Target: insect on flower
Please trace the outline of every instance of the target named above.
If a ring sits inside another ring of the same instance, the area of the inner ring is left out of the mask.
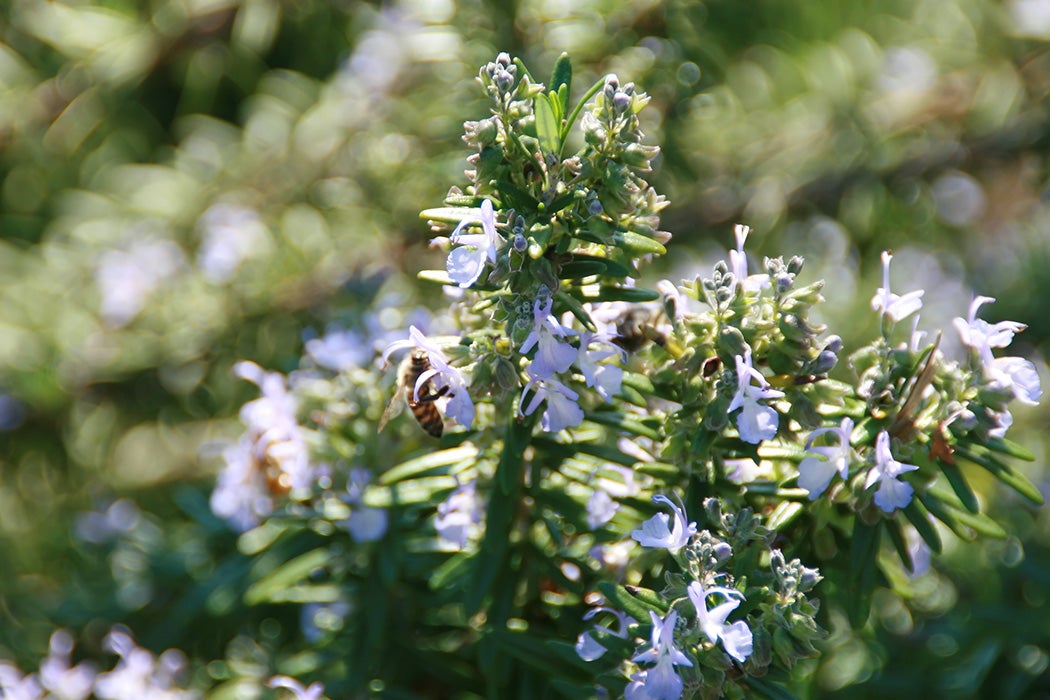
[[[402,397],[403,397],[416,421],[432,437],[441,437],[444,429],[443,419],[435,401],[443,396],[452,396],[447,385],[433,392],[431,378],[426,378],[420,386],[419,379],[432,369],[428,353],[418,348],[403,359],[398,370],[397,389],[381,418],[377,430],[382,431],[394,413]]]

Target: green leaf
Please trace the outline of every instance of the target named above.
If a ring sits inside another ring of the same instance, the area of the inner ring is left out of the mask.
[[[480,222],[480,209],[472,207],[453,206],[451,207],[439,207],[426,209],[420,212],[420,218],[429,221],[435,221],[450,224],[458,224],[465,219],[475,220]]]
[[[1003,539],[1006,535],[1005,530],[996,522],[985,514],[969,512],[962,503],[949,492],[938,485],[929,487],[928,494],[937,499],[947,508],[951,510],[957,522],[964,526],[971,528],[979,534],[998,539]]]
[[[561,266],[558,272],[558,278],[564,280],[570,280],[579,279],[592,276],[606,275],[607,273],[605,264],[598,260],[575,260]]]
[[[777,505],[767,522],[767,527],[772,530],[777,531],[782,530],[801,515],[806,509],[803,503],[795,501],[783,501]]]
[[[666,248],[661,244],[655,240],[646,236],[630,231],[618,231],[613,234],[613,245],[622,248],[632,255],[644,255],[648,254],[663,255],[666,253]]]
[[[632,302],[643,302],[652,301],[660,298],[659,292],[640,288],[633,288],[610,286],[601,286],[597,294],[585,296],[581,295],[582,300],[589,302],[617,301]]]
[[[635,273],[627,266],[607,258],[600,257],[579,253],[572,253],[572,260],[569,265],[577,263],[593,263],[600,264],[604,269],[600,272],[595,274],[602,274],[615,277],[630,277]]]
[[[568,96],[571,89],[572,73],[571,61],[569,55],[563,52],[559,57],[555,63],[547,90],[551,94],[558,94],[561,107],[562,114],[568,113]]]
[[[1002,453],[1022,460],[1031,462],[1035,460],[1035,455],[1023,446],[1013,442],[1004,438],[991,438],[982,443],[988,448],[993,451]]]
[[[598,587],[612,606],[625,612],[642,625],[646,625],[650,622],[649,611],[655,612],[662,616],[667,612],[667,604],[653,591],[636,587],[631,587],[635,595],[622,586],[610,581],[599,581]]]
[[[896,519],[890,519],[886,521],[886,527],[892,543],[900,559],[906,570],[910,573],[914,572],[914,566],[908,546],[902,531],[900,522]]]
[[[391,485],[405,480],[422,476],[433,470],[463,462],[471,462],[477,457],[478,449],[472,444],[466,443],[457,447],[428,453],[416,458],[408,460],[388,470],[379,476],[377,483],[384,485]]]
[[[647,419],[641,419],[613,411],[595,411],[586,413],[586,419],[599,424],[617,428],[626,432],[656,440],[660,440],[660,432],[659,428],[646,423]]]
[[[238,538],[237,545],[239,551],[246,556],[254,556],[266,550],[286,532],[290,529],[290,523],[277,519],[269,519],[257,527],[245,532]]]
[[[753,676],[745,675],[740,681],[753,690],[758,696],[766,698],[770,700],[798,700],[798,698],[784,687],[764,679]]]
[[[958,513],[931,491],[919,496],[921,502],[932,516],[944,523],[955,535],[966,541],[974,540],[974,535],[957,517]]]
[[[1035,505],[1040,505],[1044,504],[1044,498],[1036,486],[1021,473],[999,461],[988,449],[975,444],[956,445],[955,450],[956,455],[975,463],[988,470],[998,479]]]
[[[249,605],[256,605],[281,599],[285,591],[311,575],[315,570],[323,569],[328,562],[332,560],[332,554],[327,547],[320,547],[292,559],[279,566],[248,588],[244,595],[244,602]]]
[[[597,330],[596,327],[581,302],[571,295],[559,290],[555,294],[555,300],[563,304],[584,327],[593,332]]]
[[[971,489],[960,469],[957,465],[949,464],[937,458],[936,462],[947,479],[952,489],[966,509],[973,513],[979,512],[979,504],[975,494]]]
[[[545,155],[551,154],[556,156],[560,155],[561,145],[558,111],[560,111],[560,104],[556,108],[554,103],[558,98],[547,94],[538,94],[534,100],[535,125],[540,148]]]
[[[939,534],[936,528],[929,519],[926,509],[921,506],[919,500],[913,499],[903,510],[904,514],[922,538],[925,543],[934,553],[942,553],[942,542]]]
[[[862,627],[867,620],[870,610],[875,582],[876,565],[881,531],[881,520],[870,525],[856,516],[852,536],[848,582],[849,599],[847,603],[849,620],[856,629]]]
[[[458,286],[458,284],[451,279],[446,270],[422,270],[417,273],[417,278],[421,281],[449,286]],[[476,291],[497,291],[498,287],[491,285],[484,284],[480,282],[475,282],[470,288]]]

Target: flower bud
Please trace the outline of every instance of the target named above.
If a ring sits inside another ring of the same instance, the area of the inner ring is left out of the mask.
[[[716,566],[720,566],[732,556],[732,547],[726,542],[717,542],[712,548],[712,554],[716,562]]]
[[[623,92],[618,90],[614,95],[611,103],[614,109],[617,114],[623,114],[630,108],[631,102],[631,97]]]
[[[522,253],[528,246],[528,242],[524,235],[519,232],[514,235],[513,242],[513,249],[517,252]]]
[[[596,197],[594,197],[587,202],[587,209],[588,213],[592,216],[596,216],[602,213],[603,209],[601,201]]]
[[[812,365],[812,372],[815,374],[825,374],[831,370],[837,364],[838,356],[834,353],[828,350],[822,350]]]
[[[837,355],[841,350],[843,346],[843,342],[840,336],[836,335],[831,335],[826,340],[824,349]]]
[[[797,276],[802,270],[804,263],[804,258],[796,255],[791,257],[787,264],[787,271],[791,274]]]

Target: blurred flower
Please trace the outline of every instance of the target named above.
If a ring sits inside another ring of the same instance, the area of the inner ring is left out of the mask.
[[[38,681],[36,674],[24,674],[11,662],[4,660],[0,660],[0,696],[5,700],[40,700],[43,696],[43,689]]]
[[[670,519],[666,513],[658,513],[651,518],[642,523],[641,528],[633,531],[631,537],[644,547],[661,548],[674,552],[683,547],[697,532],[697,526],[695,522],[688,522],[684,509],[675,504],[666,495],[658,494],[652,498],[654,503],[662,503],[671,508],[674,518],[674,523],[673,527],[668,526]]]
[[[890,439],[887,430],[882,430],[877,437],[875,453],[875,463],[866,480],[865,490],[877,482],[879,486],[874,498],[876,505],[885,512],[890,513],[897,509],[906,507],[912,501],[913,487],[899,478],[904,473],[917,470],[919,466],[898,462],[893,458],[890,448]]]
[[[450,238],[453,244],[459,244],[449,254],[446,265],[449,276],[462,288],[470,287],[478,280],[487,261],[494,263],[501,239],[496,229],[495,213],[491,201],[485,198],[481,205],[479,215],[464,218],[452,233]],[[482,234],[463,234],[462,230],[469,225],[479,223],[482,227]]]
[[[742,662],[751,654],[753,647],[753,635],[746,622],[741,620],[727,625],[726,620],[729,614],[736,609],[744,598],[742,593],[732,588],[717,586],[705,589],[699,581],[694,581],[688,585],[687,593],[695,608],[701,630],[710,641],[714,643],[721,639],[725,651],[738,662]],[[707,605],[707,597],[714,594],[722,595],[726,600],[708,611]]]
[[[601,361],[620,354],[619,350],[600,340],[596,334],[586,331],[580,334],[580,347],[575,361],[577,366],[584,377],[587,386],[595,388],[600,396],[607,401],[620,392],[624,370],[618,366]]]
[[[284,496],[291,491],[308,489],[312,484],[313,472],[305,439],[296,418],[297,400],[287,389],[284,376],[278,373],[265,372],[255,363],[241,362],[234,366],[234,374],[261,387],[262,397],[244,404],[239,416],[247,429],[238,443],[224,450],[223,455],[226,465],[219,475],[216,487],[211,496],[211,506],[214,513],[242,531],[253,527],[273,510],[272,496]]]
[[[574,646],[579,657],[585,661],[593,661],[604,655],[606,648],[597,641],[598,637],[611,634],[622,639],[627,639],[628,626],[636,622],[624,612],[606,607],[596,607],[587,611],[583,617],[584,621],[590,620],[599,613],[606,612],[613,614],[618,622],[616,630],[604,625],[595,625],[594,628],[580,633]]]
[[[949,224],[962,227],[972,223],[984,212],[986,200],[983,190],[977,180],[964,172],[952,171],[942,175],[935,180],[932,186],[932,192],[940,218]]]
[[[339,524],[347,529],[355,541],[361,543],[377,541],[385,535],[388,527],[388,514],[386,509],[367,506],[363,502],[365,490],[372,477],[370,470],[362,468],[356,468],[351,471],[347,486],[348,494],[345,501],[352,506],[350,516]]]
[[[852,418],[844,417],[839,427],[816,429],[810,435],[806,444],[806,450],[816,454],[801,461],[798,468],[799,472],[798,486],[808,491],[809,500],[814,500],[824,492],[836,472],[845,480],[848,476],[848,472],[852,457],[850,438],[853,428]],[[813,446],[813,442],[820,436],[828,434],[838,443],[832,446]]]
[[[134,241],[126,251],[117,249],[107,251],[100,256],[95,271],[95,280],[101,295],[100,313],[107,324],[114,327],[123,327],[137,316],[155,290],[176,275],[183,265],[184,259],[181,249],[170,240],[145,238]]]
[[[443,539],[463,549],[471,538],[477,534],[478,525],[481,521],[481,503],[477,495],[474,481],[457,487],[444,502],[439,505],[435,525],[438,535]]]
[[[341,629],[344,621],[351,611],[350,603],[342,599],[327,603],[308,603],[303,605],[300,611],[300,627],[306,640],[312,644],[319,642],[328,634]]]
[[[364,367],[374,356],[374,349],[361,332],[354,330],[344,330],[334,326],[329,326],[324,336],[307,340],[305,344],[306,355],[317,365],[338,372],[355,367]]]
[[[729,413],[742,408],[737,417],[737,424],[741,440],[754,444],[770,439],[775,436],[779,423],[777,411],[771,407],[757,403],[762,400],[784,397],[784,392],[769,388],[769,383],[761,373],[753,368],[749,347],[742,356],[736,356],[736,375],[738,384],[737,391],[728,408]],[[758,381],[758,386],[751,384],[752,379]]]
[[[321,700],[324,696],[324,685],[317,680],[308,687],[304,686],[301,682],[288,676],[278,675],[269,679],[267,686],[271,688],[283,688],[290,691],[296,700]]]
[[[230,280],[244,260],[258,256],[264,251],[270,242],[269,232],[255,210],[244,206],[227,203],[216,203],[207,209],[198,222],[197,226],[203,240],[198,251],[197,264],[206,280],[221,285]]]
[[[14,397],[8,394],[0,393],[0,432],[5,432],[12,431],[21,426],[25,418],[26,412],[26,408],[23,403]]]
[[[104,640],[105,647],[120,657],[116,667],[111,671],[98,675],[95,682],[95,693],[98,698],[109,700],[188,700],[199,698],[199,694],[176,687],[175,678],[185,665],[185,658],[181,651],[171,649],[155,658],[151,652],[137,646],[129,634],[119,629],[113,629]]]
[[[142,514],[135,502],[128,499],[118,499],[103,510],[86,512],[77,515],[74,524],[74,531],[79,539],[97,544],[113,540],[134,530],[141,522]]]
[[[894,93],[925,93],[934,87],[938,72],[937,65],[926,51],[917,47],[888,47],[885,53],[881,74],[876,82],[882,91]]]
[[[592,493],[588,501],[586,509],[587,513],[586,520],[589,528],[593,530],[603,525],[612,519],[620,507],[618,503],[613,500],[608,492],[600,488],[596,488]]]
[[[649,611],[652,625],[650,648],[635,655],[631,660],[637,663],[654,663],[655,666],[632,676],[633,681],[625,690],[626,700],[634,700],[638,698],[650,698],[654,700],[676,700],[681,697],[683,690],[683,681],[674,669],[674,665],[692,667],[693,663],[685,654],[674,645],[674,630],[678,615],[677,611],[672,609],[662,621],[653,611]]]
[[[41,684],[55,700],[84,700],[90,696],[95,682],[97,671],[92,665],[86,662],[74,666],[70,666],[70,657],[73,647],[73,639],[66,630],[56,630],[50,638],[49,655],[40,663],[39,676]]]
[[[881,257],[883,268],[883,286],[877,290],[871,301],[871,307],[885,316],[896,322],[919,310],[922,306],[921,298],[924,294],[924,290],[911,291],[902,297],[890,292],[889,267],[892,255],[889,251],[883,251]]]
[[[533,303],[533,327],[520,349],[521,354],[528,353],[534,346],[538,346],[535,356],[529,367],[530,374],[536,379],[546,379],[557,373],[562,373],[568,370],[577,357],[577,349],[560,339],[576,334],[561,324],[551,313],[553,301],[549,296],[543,303],[538,296]]]
[[[531,415],[542,402],[547,402],[541,420],[541,428],[547,432],[559,432],[566,428],[578,426],[584,420],[584,411],[576,402],[579,398],[579,394],[553,378],[542,379],[530,374],[530,380],[523,390],[518,410],[520,415]],[[526,394],[533,389],[533,395],[527,406],[522,408]]]

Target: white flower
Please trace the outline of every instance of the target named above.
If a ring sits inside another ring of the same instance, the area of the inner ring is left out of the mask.
[[[43,690],[35,674],[24,674],[9,661],[3,660],[0,663],[0,696],[6,700],[40,700],[43,696]]]
[[[850,444],[850,438],[854,425],[852,419],[845,417],[838,428],[821,428],[813,431],[807,441],[806,450],[817,455],[804,458],[798,467],[799,473],[798,484],[800,488],[807,490],[810,500],[816,500],[827,488],[837,471],[843,480],[847,478],[852,455]],[[813,446],[813,442],[822,434],[832,435],[837,444],[833,446]]]
[[[716,586],[706,590],[699,581],[693,581],[688,587],[688,594],[695,607],[701,630],[711,642],[716,643],[721,640],[725,651],[739,662],[743,662],[753,651],[753,635],[745,621],[738,621],[727,625],[726,620],[729,614],[736,609],[744,598],[743,594],[732,588]],[[713,594],[723,595],[725,601],[709,610],[707,606],[707,597]]]
[[[692,667],[693,663],[685,654],[674,645],[674,630],[678,614],[673,608],[662,621],[654,612],[650,611],[652,627],[650,647],[632,657],[632,661],[639,663],[655,663],[655,666],[634,677],[636,682],[644,691],[645,695],[639,695],[637,687],[626,696],[630,698],[647,697],[656,700],[678,700],[683,692],[683,681],[674,669],[674,665]]]
[[[106,323],[113,327],[125,326],[137,316],[155,291],[175,276],[185,266],[182,250],[171,240],[143,238],[130,245],[127,250],[115,249],[107,251],[100,256],[94,276],[101,295],[100,312]]]
[[[241,531],[254,527],[274,510],[272,496],[283,496],[291,491],[308,489],[312,485],[314,475],[305,438],[296,418],[297,400],[288,392],[283,374],[265,372],[255,363],[241,362],[234,366],[234,374],[260,386],[262,396],[242,406],[240,417],[247,429],[239,442],[223,451],[226,466],[220,473],[210,501],[213,512]]]
[[[1012,393],[1017,400],[1030,405],[1036,405],[1041,396],[1041,384],[1036,368],[1030,361],[1017,357],[994,358],[991,348],[1004,348],[1011,344],[1014,334],[1025,330],[1026,325],[1012,321],[1002,321],[992,325],[975,317],[980,305],[996,301],[989,297],[978,296],[971,302],[967,319],[955,318],[953,322],[963,343],[977,351],[987,377],[993,385]]]
[[[495,264],[497,251],[502,239],[496,229],[495,214],[491,201],[486,199],[482,202],[479,215],[464,218],[450,236],[452,243],[459,245],[449,253],[446,265],[449,276],[461,288],[470,287],[479,279],[487,261]],[[462,234],[463,229],[469,225],[481,223],[482,234]]]
[[[742,408],[737,417],[737,425],[741,440],[753,444],[775,437],[779,423],[777,410],[757,402],[764,400],[783,397],[783,392],[769,388],[769,383],[759,371],[753,368],[750,349],[746,349],[744,356],[735,356],[737,383],[737,391],[728,408],[729,413]],[[758,382],[758,386],[752,385],[752,379]]]
[[[197,698],[198,694],[176,688],[175,677],[185,665],[185,656],[177,650],[167,650],[156,659],[151,652],[136,645],[130,635],[118,629],[113,629],[104,640],[106,648],[120,656],[117,665],[112,671],[100,674],[96,679],[94,692],[97,697],[106,700],[140,700],[147,698],[158,700],[189,700]]]
[[[438,535],[443,539],[455,545],[460,549],[464,548],[472,537],[476,536],[481,518],[481,503],[477,495],[474,481],[458,486],[443,503],[439,505],[435,525]]]
[[[892,254],[888,251],[883,251],[881,258],[883,266],[883,286],[877,290],[871,301],[872,309],[881,312],[884,316],[888,316],[892,321],[897,322],[922,308],[921,298],[925,290],[918,290],[899,296],[890,292],[889,275],[889,267]]]
[[[51,695],[56,700],[84,700],[91,696],[97,672],[91,664],[84,662],[74,666],[70,666],[70,657],[73,646],[72,636],[64,630],[57,630],[50,636],[49,655],[41,662],[39,672],[40,683]]]
[[[584,614],[583,620],[588,621],[601,612],[611,613],[616,617],[618,624],[615,630],[605,625],[596,625],[593,629],[584,631],[578,636],[575,648],[578,655],[585,661],[593,661],[603,656],[607,649],[596,640],[599,636],[612,635],[623,639],[627,637],[628,626],[635,621],[622,611],[606,607],[597,607],[589,610]]]
[[[869,473],[865,485],[866,489],[878,482],[879,486],[874,498],[876,505],[887,514],[899,508],[904,508],[911,502],[914,490],[912,486],[899,478],[902,473],[918,470],[919,466],[898,462],[893,458],[890,448],[890,439],[887,430],[882,430],[877,437],[875,453],[875,465]]]
[[[607,401],[620,392],[623,374],[622,368],[602,361],[619,354],[619,350],[607,343],[594,333],[585,332],[580,335],[580,346],[576,360],[576,364],[585,379],[586,385],[596,389],[600,396]]]
[[[561,324],[551,313],[553,301],[549,296],[542,305],[539,298],[534,299],[533,310],[534,316],[532,329],[519,350],[523,354],[528,353],[535,345],[537,349],[534,358],[529,367],[529,372],[534,378],[545,379],[557,373],[562,373],[568,370],[577,357],[577,349],[562,339],[575,333]]]
[[[322,683],[317,680],[308,687],[306,687],[298,680],[288,676],[278,675],[268,679],[267,686],[271,688],[283,688],[289,690],[296,700],[321,700],[324,696],[324,687]]]
[[[641,528],[633,531],[631,537],[645,547],[664,548],[674,552],[684,546],[697,533],[697,526],[695,522],[688,522],[684,509],[675,504],[666,496],[660,494],[653,497],[653,503],[662,503],[670,507],[674,516],[674,523],[672,527],[667,526],[670,519],[667,514],[658,513],[648,520],[642,523]]]
[[[729,266],[739,286],[746,292],[756,292],[771,285],[768,275],[760,274],[749,276],[746,254],[744,252],[744,245],[751,229],[747,226],[737,224],[734,228],[734,233],[737,245],[736,250],[729,251]]]
[[[1019,357],[1001,357],[993,360],[986,368],[987,373],[993,383],[1006,389],[1012,390],[1015,398],[1020,402],[1031,405],[1037,405],[1041,396],[1041,382],[1034,364],[1029,361]]]
[[[531,415],[542,402],[546,402],[544,412],[541,418],[541,428],[547,432],[559,432],[566,428],[578,426],[584,420],[584,412],[576,402],[579,398],[579,394],[555,379],[530,376],[530,380],[523,390],[518,410],[520,415]],[[527,406],[522,408],[526,394],[533,389],[533,395]]]

